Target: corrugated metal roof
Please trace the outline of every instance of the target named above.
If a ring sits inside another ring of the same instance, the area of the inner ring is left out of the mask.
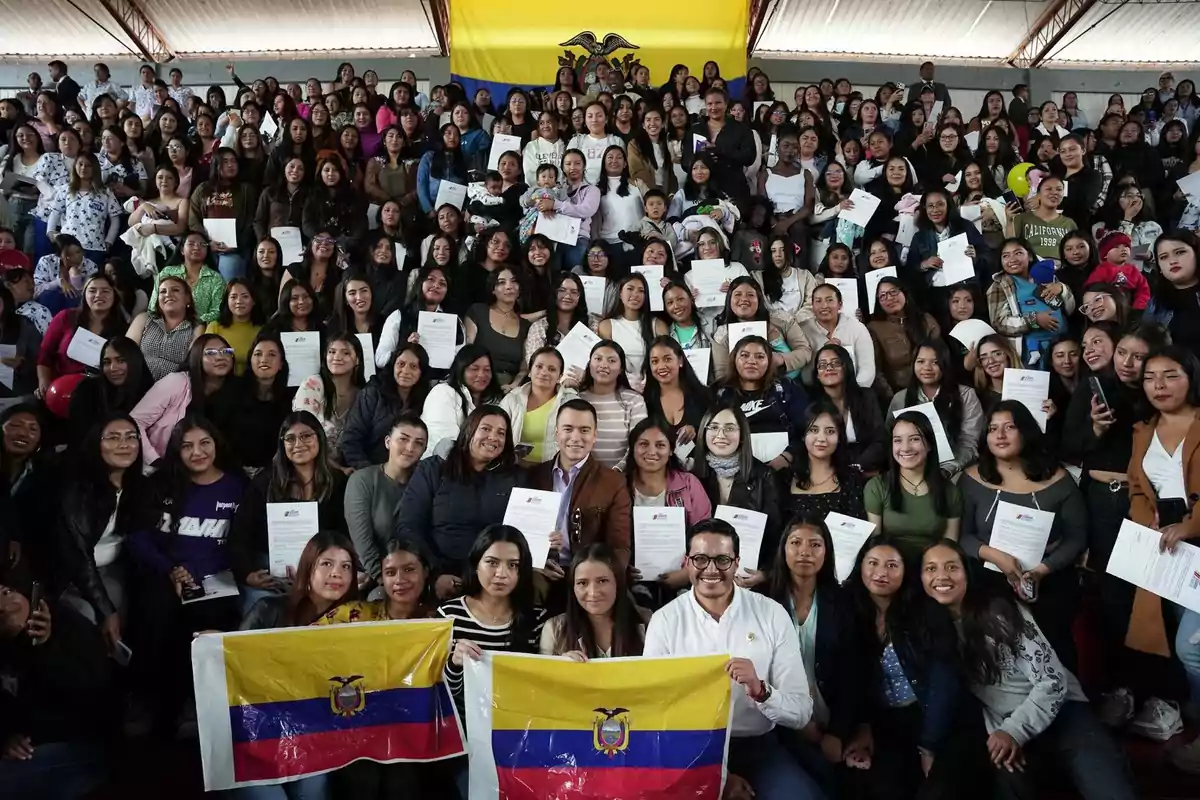
[[[1009,55],[1045,7],[1045,2],[1015,2],[1009,0],[779,0],[756,48],[756,54],[786,53],[803,54],[861,54],[954,59],[999,59]]]
[[[95,0],[75,0],[74,4],[61,0],[0,0],[0,56],[116,56],[139,57],[133,44],[103,7]],[[88,20],[88,14],[96,21]]]
[[[1048,64],[1065,62],[1175,64],[1200,61],[1200,4],[1193,2],[1130,2],[1123,5],[1106,0],[1093,6],[1052,51]]]
[[[142,8],[175,53],[186,54],[358,51],[438,48],[436,38],[419,0],[268,0],[141,0]]]

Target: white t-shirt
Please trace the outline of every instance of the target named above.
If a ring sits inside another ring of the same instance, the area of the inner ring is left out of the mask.
[[[123,549],[124,537],[115,532],[115,527],[117,511],[119,509],[122,491],[118,491],[116,505],[99,540],[94,547],[93,555],[97,568],[109,566],[119,558]]]
[[[1142,467],[1155,490],[1156,496],[1160,499],[1182,499],[1187,497],[1182,461],[1182,442],[1176,449],[1174,454],[1168,453],[1155,432],[1143,460]]]

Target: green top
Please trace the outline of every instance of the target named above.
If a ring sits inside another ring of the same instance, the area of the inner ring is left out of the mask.
[[[892,510],[886,478],[881,475],[872,478],[867,484],[864,491],[865,512],[882,517],[881,531],[896,538],[908,557],[916,556],[926,546],[945,536],[946,519],[962,519],[964,504],[961,492],[956,485],[945,481],[947,517],[941,517],[935,512],[932,494],[918,496],[903,492],[902,511]]]
[[[201,270],[198,281],[192,289],[193,304],[200,321],[206,323],[214,322],[219,316],[226,286],[225,282],[219,273],[205,265]],[[149,303],[150,311],[156,310],[159,281],[165,277],[181,278],[186,282],[186,267],[181,264],[163,268],[157,274]]]
[[[1014,217],[1013,228],[1016,235],[1024,238],[1028,241],[1039,258],[1061,260],[1059,245],[1063,238],[1077,228],[1076,223],[1069,217],[1062,215],[1052,221],[1046,222],[1031,212],[1021,212]]]
[[[223,326],[218,322],[213,322],[206,327],[206,334],[215,334],[223,337],[235,351],[235,374],[241,375],[245,373],[250,353],[250,348],[262,327],[250,322],[235,322],[227,327]]]

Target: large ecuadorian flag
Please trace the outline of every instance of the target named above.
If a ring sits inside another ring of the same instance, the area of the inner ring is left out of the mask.
[[[623,800],[719,800],[723,787],[731,710],[730,680],[724,669],[725,656],[601,659],[582,664],[558,658],[509,654],[486,654],[482,662],[467,662],[465,678],[471,800],[568,800],[612,798]]]
[[[442,677],[452,631],[452,622],[432,620],[365,623],[205,635],[193,641],[192,658],[205,789],[211,791],[255,784],[270,784],[336,769],[361,758],[380,762],[431,761],[463,754],[465,748],[457,714]]]
[[[561,58],[576,68],[580,77],[594,73],[596,59],[620,62],[627,75],[634,60],[649,68],[651,86],[667,84],[674,64],[685,64],[693,75],[701,76],[705,61],[716,61],[734,93],[741,90],[732,82],[743,78],[746,69],[749,5],[745,0],[692,0],[685,5],[660,2],[633,2],[614,7],[601,3],[559,3],[548,0],[454,0],[450,4],[450,53],[452,77],[462,83],[471,97],[478,88],[490,88],[495,103],[502,103],[509,87],[553,87]]]

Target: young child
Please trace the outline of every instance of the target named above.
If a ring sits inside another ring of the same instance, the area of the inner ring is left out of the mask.
[[[471,198],[467,204],[468,218],[472,233],[464,241],[464,245],[468,250],[473,247],[476,235],[488,229],[500,225],[494,215],[505,200],[502,196],[503,188],[503,177],[496,171],[488,171],[483,182],[483,191],[480,195],[470,192]]]
[[[639,231],[640,235],[645,239],[657,238],[665,241],[673,253],[678,245],[678,241],[674,228],[666,219],[668,200],[666,195],[662,190],[655,188],[647,191],[643,197],[643,203],[644,215],[641,220]]]
[[[1102,263],[1088,276],[1085,284],[1101,282],[1112,283],[1125,289],[1132,295],[1132,305],[1135,310],[1143,310],[1147,307],[1151,294],[1147,280],[1138,267],[1130,263],[1132,248],[1132,239],[1122,231],[1114,231],[1101,237],[1097,250]]]
[[[521,207],[527,209],[518,227],[519,240],[522,244],[526,243],[535,230],[539,212],[536,206],[537,202],[543,199],[559,200],[564,199],[564,193],[558,182],[558,169],[554,164],[546,163],[539,166],[536,173],[536,185],[527,190],[521,199]]]

